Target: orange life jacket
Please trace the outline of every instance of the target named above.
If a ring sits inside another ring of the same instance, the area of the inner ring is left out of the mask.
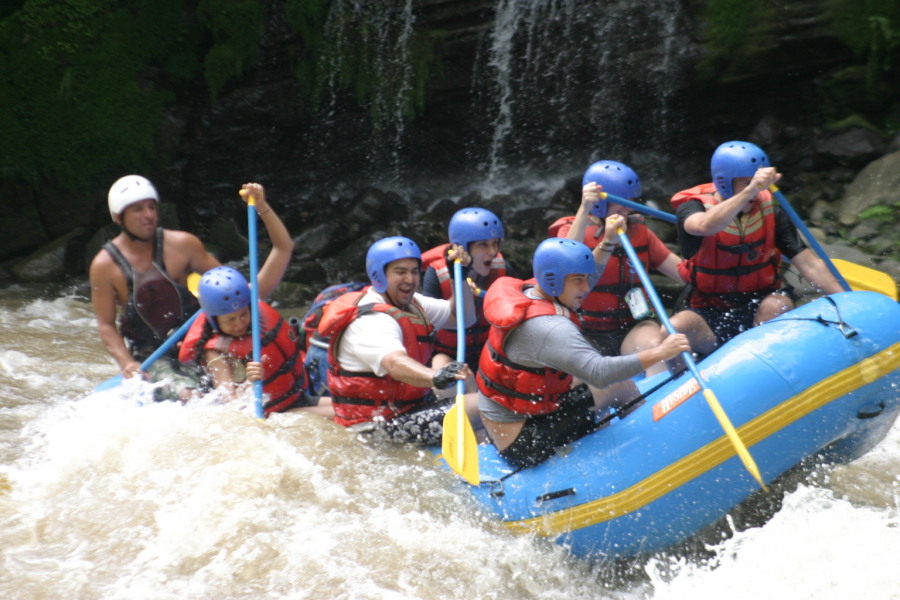
[[[486,347],[482,353],[476,378],[481,393],[512,411],[527,415],[536,415],[552,413],[560,407],[560,395],[571,388],[573,377],[569,374],[547,367],[535,368],[515,363],[506,356],[504,344],[507,337],[515,328],[528,319],[548,315],[563,315],[579,326],[577,315],[557,302],[529,298],[524,292],[533,285],[533,280],[526,282],[510,277],[504,277],[497,280],[487,293],[485,299],[485,314],[491,326]]]
[[[624,298],[629,289],[641,287],[640,278],[634,270],[623,247],[618,244],[608,259],[601,277],[584,299],[581,312],[584,328],[599,331],[611,331],[629,327],[634,323],[634,318]],[[650,266],[649,243],[649,232],[642,217],[632,214],[628,219],[628,237],[645,270],[649,271]]]
[[[689,306],[697,308],[730,308],[743,303],[743,295],[755,292],[776,291],[781,283],[778,272],[781,262],[781,254],[775,244],[776,231],[774,203],[770,191],[761,191],[761,201],[755,202],[750,213],[741,216],[716,235],[704,237],[698,250],[686,263],[693,288]],[[671,204],[676,208],[685,202],[694,199],[701,201],[707,210],[720,203],[713,183],[707,183],[682,191],[672,197]]]
[[[317,330],[320,336],[331,339],[328,352],[329,365],[328,386],[332,397],[336,423],[347,426],[380,418],[389,419],[418,407],[430,388],[422,388],[399,381],[388,375],[380,377],[371,372],[352,372],[342,369],[337,360],[337,352],[343,332],[349,324],[359,317],[375,312],[385,313],[395,319],[401,328],[404,347],[408,356],[426,365],[433,354],[433,327],[427,319],[421,307],[414,301],[408,312],[387,303],[358,304],[368,290],[368,286],[361,291],[346,293],[326,306]]]
[[[641,286],[640,279],[631,266],[624,248],[617,246],[609,257],[602,275],[583,301],[581,309],[581,315],[584,329],[596,331],[613,331],[630,327],[635,321],[624,298],[629,289]],[[638,215],[627,215],[628,236],[645,270],[650,269],[649,240],[649,231],[642,216]],[[604,238],[604,232],[597,225],[589,224],[585,231],[584,244],[591,248],[596,247]],[[562,227],[573,223],[575,216],[559,218],[547,231],[552,234],[567,233]]]
[[[308,386],[302,351],[286,320],[272,307],[264,302],[259,302],[260,332],[260,358],[267,376],[263,381],[263,391],[268,397],[263,406],[265,415],[285,410],[296,403]],[[252,361],[252,335],[248,333],[240,337],[234,337],[214,332],[203,345],[203,350],[216,350],[244,363]],[[191,364],[196,361],[200,342],[207,323],[206,317],[202,314],[192,324],[179,351],[179,361]],[[204,353],[200,355],[200,362],[205,364]]]
[[[477,363],[478,358],[487,339],[489,325],[483,314],[483,298],[475,297],[476,320],[473,325],[465,329],[465,350],[466,362]],[[448,265],[445,258],[445,253],[450,244],[445,244],[431,249],[423,254],[423,268],[426,264],[435,270],[440,285],[442,298],[450,300],[453,290],[453,281],[450,276],[452,265]],[[441,352],[455,358],[457,351],[457,335],[455,329],[441,329],[436,331],[435,342],[435,352]],[[489,273],[482,284],[485,291],[500,277],[506,276],[506,263],[501,253],[498,253],[491,262]]]

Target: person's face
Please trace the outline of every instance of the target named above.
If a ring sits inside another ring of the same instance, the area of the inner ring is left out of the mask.
[[[152,198],[136,202],[126,207],[119,216],[120,222],[126,230],[137,238],[147,240],[151,239],[158,225],[158,209],[156,201]]]
[[[732,180],[733,192],[735,196],[748,187],[753,177],[739,177]],[[742,212],[750,212],[759,200],[759,195],[757,194],[754,199],[746,204],[742,210]]]
[[[468,251],[472,258],[472,267],[480,276],[486,276],[489,274],[491,263],[499,252],[500,240],[496,239],[480,240],[469,243]]]
[[[385,269],[385,273],[387,285],[385,293],[394,305],[402,308],[410,304],[419,284],[420,274],[420,264],[418,260],[411,258],[405,258],[389,262]]]
[[[591,289],[588,274],[570,274],[565,277],[564,282],[563,290],[557,298],[559,302],[571,310],[576,310],[580,308],[584,298]]]
[[[249,305],[248,306],[228,314],[217,316],[217,322],[220,330],[223,334],[234,337],[240,337],[246,334],[250,328],[251,312]]]

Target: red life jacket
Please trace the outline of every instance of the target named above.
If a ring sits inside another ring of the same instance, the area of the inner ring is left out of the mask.
[[[575,215],[569,216],[561,217],[548,227],[548,237],[565,237],[570,229],[575,219]],[[589,221],[585,229],[583,243],[593,250],[599,244],[602,239],[602,230],[596,225]]]
[[[426,365],[433,354],[433,327],[428,321],[419,305],[413,301],[409,312],[385,303],[357,304],[367,292],[368,287],[360,291],[346,293],[326,306],[317,331],[322,337],[331,338],[328,353],[329,364],[328,385],[332,397],[336,423],[347,426],[380,418],[389,419],[418,407],[430,388],[414,386],[394,379],[389,375],[380,378],[371,372],[352,372],[342,369],[337,360],[337,351],[344,331],[355,319],[373,312],[382,312],[394,318],[401,328],[404,347],[408,356]]]
[[[465,354],[468,362],[476,363],[488,336],[489,325],[483,314],[483,298],[475,296],[476,321],[473,325],[465,329]],[[453,281],[450,276],[452,265],[448,265],[445,258],[445,253],[450,244],[444,244],[430,250],[423,254],[423,267],[428,261],[428,266],[435,270],[440,285],[442,298],[450,300],[453,290]],[[441,329],[436,331],[435,340],[435,352],[441,352],[455,358],[457,351],[457,334],[455,329]],[[498,253],[491,262],[490,269],[482,284],[482,289],[487,290],[497,279],[506,275],[506,263],[501,253]]]
[[[526,282],[510,277],[503,277],[496,281],[485,296],[485,314],[491,326],[485,351],[482,353],[476,378],[481,393],[512,411],[527,415],[536,415],[552,413],[559,408],[561,394],[569,390],[573,380],[572,375],[548,367],[538,368],[528,367],[511,361],[505,353],[504,344],[507,336],[520,324],[530,318],[551,315],[564,315],[578,325],[577,315],[555,301],[532,299],[525,295],[525,290],[533,286],[533,280]]]
[[[750,213],[731,223],[723,231],[711,236],[704,237],[698,250],[687,262],[693,287],[690,302],[692,308],[729,308],[742,304],[744,294],[777,290],[781,283],[778,272],[781,262],[781,255],[775,244],[776,231],[774,203],[770,191],[761,191],[761,201],[755,203]],[[674,208],[691,199],[700,200],[707,209],[720,203],[713,183],[707,183],[683,191],[673,196],[671,202]]]
[[[630,327],[635,321],[624,297],[627,291],[635,287],[641,287],[640,279],[631,266],[624,248],[617,246],[609,257],[601,277],[583,301],[581,312],[583,328],[595,331],[613,331]],[[627,215],[628,236],[646,271],[650,269],[649,240],[649,232],[641,215]],[[595,248],[604,238],[604,231],[596,225],[589,223],[586,229],[583,242],[590,248]],[[574,216],[560,218],[548,228],[548,233],[554,236],[565,235],[575,218]]]
[[[611,331],[629,327],[634,323],[634,319],[624,297],[627,291],[636,287],[641,287],[640,278],[634,270],[623,247],[618,244],[609,257],[601,277],[584,299],[581,314],[584,328],[599,331]],[[628,226],[627,235],[645,270],[650,270],[649,239],[650,232],[644,223],[644,219],[637,215],[629,215],[627,219]]]
[[[267,376],[263,381],[263,391],[269,398],[264,404],[264,415],[283,411],[295,404],[308,386],[302,351],[286,320],[272,307],[264,302],[259,302],[260,330],[260,356]],[[203,345],[203,350],[215,350],[245,363],[252,360],[252,335],[248,333],[240,337],[234,337],[214,332]],[[179,361],[191,364],[196,361],[200,342],[208,323],[206,317],[202,314],[192,324],[179,351]],[[205,364],[204,353],[200,355],[201,364]]]

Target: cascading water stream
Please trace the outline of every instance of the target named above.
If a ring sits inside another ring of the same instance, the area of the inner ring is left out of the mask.
[[[672,127],[671,98],[677,88],[681,71],[689,66],[688,44],[680,43],[678,33],[683,14],[678,0],[652,0],[640,3],[627,1],[603,4],[602,10],[574,0],[499,0],[482,65],[476,64],[476,100],[488,103],[495,120],[484,163],[488,181],[497,182],[513,164],[539,156],[550,164],[554,158],[566,158],[566,143],[571,141],[573,151],[579,143],[585,143],[605,158],[642,150],[641,144],[662,142]],[[580,124],[565,121],[573,102],[591,106],[587,122]],[[645,135],[646,140],[634,135],[635,130]]]

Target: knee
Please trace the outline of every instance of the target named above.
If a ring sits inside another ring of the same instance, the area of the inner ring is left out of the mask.
[[[771,294],[763,300],[756,312],[754,321],[754,325],[758,325],[783,314],[793,309],[794,305],[793,301],[787,296],[782,294]]]

